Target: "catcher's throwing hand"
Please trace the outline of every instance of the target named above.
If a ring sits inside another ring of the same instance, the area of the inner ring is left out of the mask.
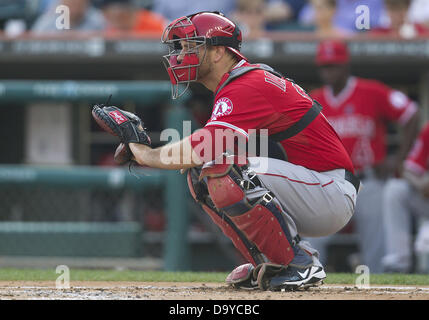
[[[125,111],[113,106],[95,105],[92,110],[92,114],[95,120],[100,126],[104,130],[113,135],[118,136],[121,142],[128,146],[128,143],[136,143],[151,146],[151,140],[144,128],[144,124],[140,118],[133,113]]]

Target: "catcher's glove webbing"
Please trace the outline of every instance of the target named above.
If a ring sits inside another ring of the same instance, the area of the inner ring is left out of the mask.
[[[151,140],[144,128],[144,124],[140,118],[134,114],[120,109],[113,106],[95,105],[92,110],[92,114],[95,120],[103,130],[115,136],[118,136],[121,141],[115,152],[114,159],[117,164],[124,164],[128,162],[132,163],[132,153],[127,143],[138,143],[146,145],[150,147],[151,145]]]
[[[131,143],[137,143],[151,146],[151,140],[144,128],[144,124],[140,118],[134,114],[120,109],[116,107],[112,106],[95,105],[92,111],[92,115],[101,128],[113,135],[118,136],[121,142],[125,144]]]

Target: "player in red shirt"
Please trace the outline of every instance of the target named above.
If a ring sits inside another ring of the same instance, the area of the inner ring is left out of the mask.
[[[428,221],[429,215],[429,121],[422,130],[407,158],[404,164],[404,173],[402,179],[392,179],[387,182],[383,199],[386,243],[386,254],[382,260],[385,272],[410,272],[412,265],[412,229],[411,224],[413,215]],[[423,251],[428,252],[428,244],[429,235],[428,222],[425,222],[420,229],[416,241],[416,251]]]
[[[189,86],[190,82],[200,82],[215,94],[213,111],[204,128],[179,141],[154,149],[141,144],[130,143],[129,146],[138,164],[165,169],[188,169],[188,183],[193,196],[249,262],[235,269],[227,278],[227,282],[237,287],[258,287],[263,290],[295,289],[315,285],[324,279],[326,275],[315,250],[298,236],[325,236],[339,231],[352,217],[359,186],[352,163],[343,145],[334,130],[320,111],[320,105],[313,101],[303,89],[268,66],[260,64],[250,64],[240,51],[241,33],[235,24],[219,12],[203,12],[176,19],[166,28],[162,41],[170,47],[170,53],[165,56],[167,70],[173,86],[173,98],[179,97]]]
[[[395,173],[400,174],[402,163],[413,142],[417,133],[418,115],[418,106],[401,92],[390,88],[379,81],[360,78],[350,74],[349,65],[350,58],[346,44],[340,41],[323,41],[318,45],[316,60],[324,86],[311,92],[311,97],[323,105],[323,112],[333,126],[340,137],[353,162],[356,172],[363,180],[364,187],[360,195],[356,210],[355,219],[363,263],[370,267],[371,272],[382,272],[381,260],[384,251],[383,246],[381,197],[385,178],[389,175]],[[387,126],[389,122],[397,123],[403,128],[399,148],[393,159],[387,159]]]

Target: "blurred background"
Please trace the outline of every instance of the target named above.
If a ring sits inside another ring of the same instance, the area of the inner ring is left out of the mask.
[[[191,120],[193,130],[203,125],[211,113],[212,94],[200,85],[193,85],[189,94],[173,103],[170,97],[170,85],[160,57],[167,51],[160,43],[162,31],[171,20],[184,15],[204,10],[219,10],[239,24],[244,36],[242,51],[253,62],[265,62],[295,81],[309,91],[322,85],[314,60],[318,42],[323,39],[340,38],[348,43],[351,56],[351,70],[354,75],[379,80],[405,93],[418,103],[423,122],[428,119],[429,101],[429,0],[406,1],[406,6],[395,6],[395,0],[217,0],[173,0],[0,0],[0,169],[0,267],[53,267],[63,264],[73,267],[123,268],[179,270],[229,270],[244,261],[228,239],[214,226],[204,212],[191,199],[184,176],[179,173],[117,166],[113,161],[117,140],[101,131],[90,116],[93,103],[103,103],[112,95],[110,103],[135,113],[143,119],[155,146],[161,145],[160,132],[165,128],[178,128],[181,133],[183,120]],[[328,270],[350,272],[357,263],[350,257],[359,252],[353,222],[332,239],[327,248]],[[394,150],[398,143],[398,129],[391,125],[388,138],[389,150]],[[421,272],[415,259],[414,272]]]

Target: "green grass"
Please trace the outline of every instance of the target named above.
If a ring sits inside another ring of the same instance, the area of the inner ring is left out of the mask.
[[[369,280],[371,285],[408,285],[425,286],[429,286],[429,275],[419,274],[371,274]],[[360,274],[346,273],[328,273],[325,282],[327,284],[346,284],[355,285],[356,281]]]
[[[70,269],[70,281],[109,281],[158,282],[216,282],[223,283],[228,273],[218,272],[175,272],[153,271],[140,271],[126,270],[122,271],[110,270],[102,270]],[[0,281],[55,281],[59,274],[56,274],[54,269],[17,269],[5,268],[0,270]],[[429,286],[429,275],[379,274],[374,274],[370,276],[370,285],[408,285]],[[359,274],[350,273],[329,273],[324,283],[329,284],[339,284],[354,285]]]
[[[152,271],[136,271],[130,270],[118,271],[114,270],[76,269],[70,269],[70,281],[128,281],[143,282],[147,281],[158,282],[164,281],[169,282],[223,282],[228,273],[210,272],[174,272]],[[0,270],[0,281],[54,281],[61,274],[56,274],[55,269],[15,269],[5,268]]]

